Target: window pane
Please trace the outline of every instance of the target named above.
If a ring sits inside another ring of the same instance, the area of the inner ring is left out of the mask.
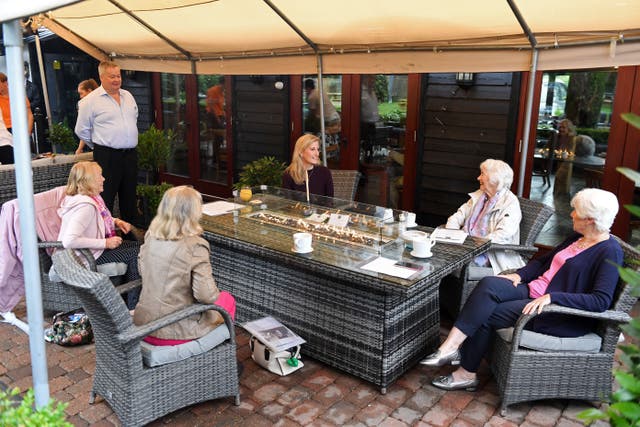
[[[324,115],[327,162],[328,167],[334,169],[339,169],[341,130],[342,86],[342,76],[323,76]],[[320,111],[319,92],[317,79],[313,76],[303,76],[304,87],[303,102],[303,133],[312,133],[320,136],[321,129],[320,120]]]
[[[167,172],[180,175],[189,176],[188,153],[188,149],[185,118],[186,114],[186,103],[185,80],[184,75],[174,74],[161,74],[161,86],[163,121],[164,129],[173,129],[176,137],[172,148],[170,157],[167,166]]]
[[[580,190],[589,187],[600,187],[607,154],[607,148],[617,73],[609,70],[548,72],[543,75],[540,107],[533,164],[533,174],[531,186],[531,199],[542,201],[556,208],[555,214],[561,230],[554,234],[560,238],[569,234],[572,229],[570,217],[570,198]],[[554,245],[559,242],[540,242]]]
[[[401,199],[403,188],[403,174],[407,103],[407,90],[408,79],[407,75],[383,75],[363,75],[361,80],[360,137],[360,161],[361,169],[365,177],[360,193],[359,200],[364,202],[397,208],[401,205]]]
[[[198,75],[198,106],[200,137],[199,145],[200,149],[200,163],[201,179],[217,182],[225,183],[227,174],[227,156],[226,129],[224,81],[224,76],[218,75]]]

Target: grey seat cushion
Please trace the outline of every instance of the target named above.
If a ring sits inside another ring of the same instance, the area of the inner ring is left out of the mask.
[[[468,279],[478,281],[487,276],[491,276],[495,275],[491,267],[483,267],[471,265],[470,264],[468,272]]]
[[[600,351],[602,340],[600,336],[594,333],[590,333],[583,336],[572,338],[552,336],[527,330],[524,329],[519,346],[543,352],[555,352],[559,351],[596,353]],[[499,337],[507,342],[512,342],[513,327],[496,330]]]
[[[229,330],[225,324],[221,324],[206,335],[198,339],[183,344],[172,346],[155,346],[143,341],[141,343],[141,349],[144,365],[152,367],[175,362],[206,352],[230,338]]]

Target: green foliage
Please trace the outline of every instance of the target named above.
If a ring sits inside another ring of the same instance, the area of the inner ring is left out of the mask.
[[[9,391],[0,390],[0,426],[7,427],[74,427],[65,420],[65,409],[69,403],[56,403],[51,399],[47,405],[36,410],[34,404],[34,393],[32,389],[28,390],[19,404],[17,398],[20,390],[16,388]]]
[[[610,131],[609,129],[589,128],[576,128],[576,135],[586,135],[591,137],[595,142],[597,144],[606,146],[608,143],[608,139]]]
[[[251,186],[251,187],[260,185],[277,186],[277,187],[281,186],[282,180],[282,175],[286,166],[285,162],[280,162],[274,157],[264,157],[245,165],[239,175],[239,181],[234,186],[234,188],[239,189],[244,186]]]
[[[62,123],[54,123],[49,130],[49,139],[52,145],[57,145],[62,151],[62,153],[73,153],[77,147],[77,143],[73,132],[67,124],[66,120]]]
[[[173,185],[168,183],[163,183],[158,185],[138,184],[136,188],[136,194],[138,197],[139,202],[142,201],[143,206],[138,206],[139,210],[142,214],[151,218],[155,215],[158,206],[164,194],[169,188],[173,187]]]
[[[144,132],[139,134],[138,141],[138,167],[143,170],[151,171],[157,173],[160,167],[164,167],[170,157],[172,144],[175,139],[175,134],[172,129],[166,130],[159,130],[153,124],[149,129]]]
[[[610,405],[605,410],[589,409],[578,414],[578,418],[582,420],[588,425],[597,420],[607,420],[615,427],[640,426],[640,348],[638,344],[640,340],[640,317],[632,318],[629,324],[622,326],[624,332],[632,343],[627,345],[619,345],[622,352],[620,358],[623,368],[614,370],[614,376],[620,387],[612,396]],[[640,296],[640,273],[634,270],[639,266],[632,266],[636,268],[625,268],[619,267],[621,278],[632,287],[633,296]],[[628,113],[621,116],[625,121],[640,129],[640,116]],[[640,207],[635,206],[631,211],[636,216],[640,212]],[[623,172],[633,172],[637,173],[628,169]],[[629,175],[624,173],[625,177]],[[638,186],[638,180],[635,185]]]

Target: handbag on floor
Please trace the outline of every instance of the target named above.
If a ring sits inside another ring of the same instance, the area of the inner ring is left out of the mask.
[[[65,346],[74,346],[92,343],[94,337],[91,324],[87,315],[82,309],[76,309],[71,311],[58,313],[53,316],[52,327],[45,329],[45,341]]]
[[[285,376],[305,366],[300,359],[300,345],[291,348],[277,353],[271,350],[253,335],[250,340],[251,358],[259,365],[273,373],[281,376]]]

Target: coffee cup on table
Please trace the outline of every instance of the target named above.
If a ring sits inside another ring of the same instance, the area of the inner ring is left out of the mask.
[[[436,243],[436,239],[431,239],[424,237],[426,238],[418,238],[413,240],[412,243],[413,249],[411,253],[412,256],[420,258],[427,258],[432,256],[432,248]]]
[[[416,219],[416,213],[408,212],[406,215],[406,227],[413,227],[417,226]]]
[[[313,250],[312,245],[312,234],[305,232],[301,232],[293,234],[293,251],[301,253],[309,252]]]

